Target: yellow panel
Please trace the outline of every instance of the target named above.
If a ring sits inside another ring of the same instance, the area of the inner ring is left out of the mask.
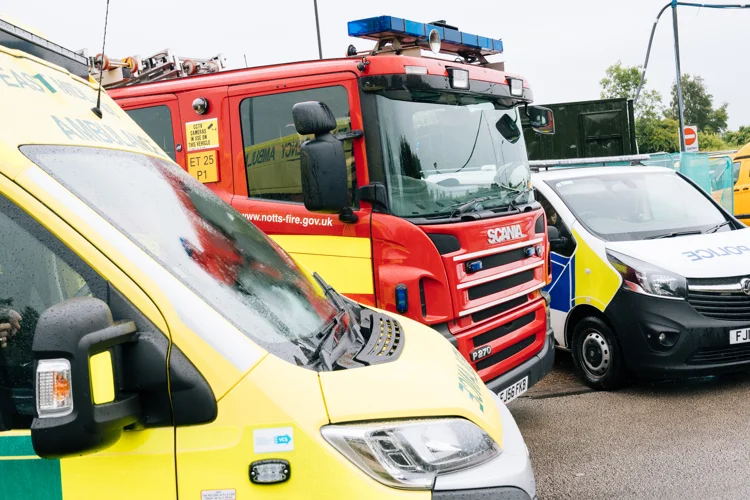
[[[119,441],[111,447],[101,452],[80,457],[61,459],[63,498],[74,500],[102,500],[162,499],[167,500],[176,498],[176,488],[174,462],[174,428],[170,427],[123,432]]]
[[[346,258],[338,256],[299,254],[290,252],[295,261],[312,271],[318,272],[325,281],[338,292],[344,294],[374,294],[371,259]]]
[[[577,245],[575,256],[575,289],[574,293],[576,305],[590,304],[603,312],[621,285],[621,277],[608,263],[605,256],[598,253],[587,243],[583,236],[574,227],[573,232]]]
[[[281,246],[289,253],[322,255],[347,257],[369,259],[371,256],[371,248],[369,238],[334,236],[308,235],[269,235],[273,240]]]
[[[217,149],[204,152],[189,154],[187,156],[188,173],[202,183],[218,182],[218,166]]]
[[[95,355],[89,359],[89,366],[93,400],[94,404],[102,404],[114,401],[115,393],[113,368],[111,354],[109,350]]]
[[[268,356],[219,402],[218,418],[208,425],[177,427],[177,474],[180,499],[200,499],[204,490],[235,490],[236,499],[326,500],[344,498],[355,498],[359,500],[402,499],[427,500],[432,496],[430,491],[407,491],[387,487],[370,478],[324,440],[319,429],[329,423],[317,373],[289,363],[274,356]],[[289,481],[275,485],[255,485],[249,481],[248,468],[252,462],[271,458],[288,460],[292,468]],[[257,449],[256,435],[270,433],[275,429],[291,439],[278,450]]]
[[[292,256],[298,264],[312,272],[318,272],[326,282],[339,292],[343,294],[374,294],[370,241],[368,238],[333,236],[305,235],[271,235],[270,237]]]

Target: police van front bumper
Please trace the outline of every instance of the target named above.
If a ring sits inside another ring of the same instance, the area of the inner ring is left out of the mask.
[[[626,365],[632,371],[637,374],[660,377],[709,375],[750,370],[750,343],[730,344],[730,332],[739,329],[750,328],[750,315],[747,321],[730,321],[708,317],[701,314],[686,300],[659,298],[620,289],[615,295],[605,312],[616,332]]]

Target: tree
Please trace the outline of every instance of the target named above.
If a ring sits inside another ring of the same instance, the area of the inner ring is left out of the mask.
[[[608,67],[603,78],[600,82],[602,90],[600,95],[601,99],[614,98],[621,98],[634,99],[640,82],[641,74],[641,66],[624,66],[619,60],[614,64]],[[644,84],[635,107],[635,113],[638,118],[656,118],[661,115],[663,111],[662,96],[657,90],[646,90],[647,79],[644,79]]]
[[[698,139],[699,147],[701,152],[720,151],[724,151],[730,149],[729,145],[724,140],[721,135],[711,132],[703,132],[699,130],[698,135]]]
[[[730,148],[733,147],[740,148],[749,143],[750,143],[750,126],[740,126],[737,131],[728,131],[724,133],[723,138],[724,140]]]
[[[724,103],[718,108],[713,108],[713,96],[708,92],[703,78],[698,75],[683,74],[681,78],[683,99],[683,112],[685,125],[696,125],[700,131],[720,133],[724,132],[727,128],[728,112],[727,113],[728,104]],[[671,119],[678,119],[677,89],[676,82],[672,87],[672,99],[667,114]]]
[[[636,131],[639,149],[642,154],[679,151],[679,126],[677,121],[669,118],[662,119],[652,117],[638,119],[636,123]]]

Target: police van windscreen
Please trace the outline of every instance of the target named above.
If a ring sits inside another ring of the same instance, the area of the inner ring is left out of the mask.
[[[479,198],[484,198],[483,208],[489,210],[506,205],[510,202],[517,205],[533,201],[533,194],[529,189],[530,173],[518,108],[509,107],[498,101],[470,95],[430,90],[382,91],[376,95],[378,119],[384,170],[391,212],[395,215],[408,218],[448,218],[457,207]]]
[[[576,217],[588,230],[607,241],[628,241],[654,238],[676,233],[704,231],[727,220],[721,211],[698,189],[673,172],[656,171],[631,173],[600,173],[574,178],[549,180],[545,181],[559,196]],[[731,230],[730,226],[723,226],[719,231]]]

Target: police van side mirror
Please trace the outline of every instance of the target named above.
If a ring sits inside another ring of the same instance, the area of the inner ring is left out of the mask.
[[[131,321],[114,323],[109,306],[103,301],[90,297],[81,297],[64,301],[45,310],[37,322],[32,348],[35,362],[36,398],[36,414],[31,427],[32,443],[36,453],[43,458],[56,458],[79,455],[103,450],[117,442],[124,428],[138,421],[141,415],[141,403],[137,394],[122,391],[120,352],[122,344],[137,341],[136,325]]]
[[[553,226],[548,226],[547,231],[550,248],[552,250],[558,250],[566,248],[568,244],[568,238],[561,236],[557,227]]]
[[[310,211],[340,213],[347,205],[348,185],[346,163],[343,143],[330,133],[336,128],[336,118],[325,103],[314,101],[296,103],[292,109],[293,120],[298,133],[302,135],[314,135],[314,138],[303,142],[300,149],[300,158],[301,180],[305,207]]]

